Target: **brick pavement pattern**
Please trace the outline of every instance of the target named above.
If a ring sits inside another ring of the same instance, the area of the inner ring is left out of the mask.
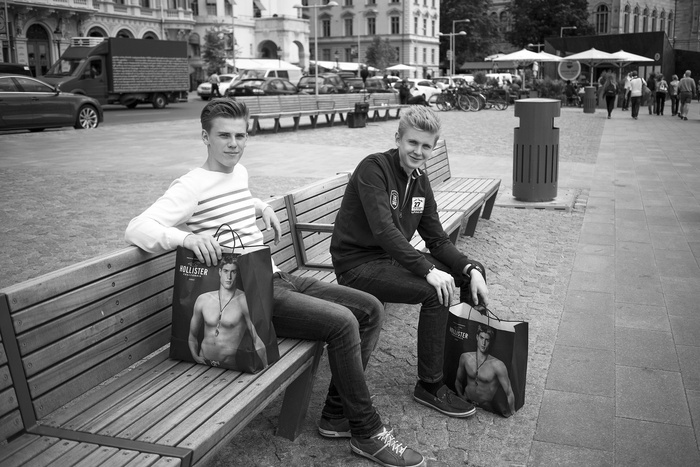
[[[584,115],[580,109],[564,108],[554,123],[560,130],[560,189],[573,189],[578,197],[570,212],[497,208],[490,220],[481,220],[474,238],[460,238],[458,247],[487,264],[492,308],[500,317],[530,321],[530,343],[525,407],[508,420],[480,410],[468,420],[450,419],[413,402],[411,393],[415,380],[417,307],[390,304],[382,337],[368,368],[367,379],[379,412],[411,446],[425,454],[431,466],[699,465],[700,415],[700,267],[700,164],[697,104],[692,104],[690,120],[642,115],[637,122],[618,109],[608,121],[603,111]],[[159,196],[172,179],[202,162],[203,153],[196,120],[161,124],[102,127],[90,132],[54,131],[37,134],[0,135],[0,183],[3,187],[3,208],[0,219],[3,259],[0,288],[121,246],[125,223]],[[243,161],[251,174],[252,191],[264,198],[344,170],[351,170],[364,155],[392,147],[397,120],[352,129],[340,126],[275,134],[263,133],[251,139]],[[213,460],[210,465],[282,466],[375,466],[351,453],[347,441],[320,439],[315,429],[330,376],[325,359],[321,365],[304,431],[294,443],[274,436],[279,400],[266,409]],[[519,122],[508,112],[441,113],[453,175],[503,178],[503,189],[511,185],[513,127]]]

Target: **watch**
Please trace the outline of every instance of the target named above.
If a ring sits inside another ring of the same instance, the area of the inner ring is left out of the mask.
[[[467,268],[466,274],[469,278],[472,270],[476,269],[482,276],[483,277],[484,276],[484,272],[482,268],[480,266],[472,264],[470,264]]]

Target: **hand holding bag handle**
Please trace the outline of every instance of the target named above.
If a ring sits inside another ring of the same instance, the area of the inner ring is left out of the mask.
[[[224,248],[230,248],[232,253],[236,247],[236,238],[238,239],[238,243],[242,249],[245,249],[245,246],[242,241],[239,234],[228,224],[223,224],[219,226],[214,235],[214,236],[218,242],[220,238],[225,232],[222,232],[222,228],[226,227],[231,235],[233,240],[233,247],[221,247]]]

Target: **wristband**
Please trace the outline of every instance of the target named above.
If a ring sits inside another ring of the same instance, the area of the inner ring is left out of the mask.
[[[469,265],[466,272],[466,274],[469,278],[472,270],[476,269],[482,276],[483,277],[484,276],[484,272],[480,266],[476,265]]]
[[[433,270],[435,270],[435,265],[432,265],[431,267],[425,275],[424,278],[428,278],[427,277]]]

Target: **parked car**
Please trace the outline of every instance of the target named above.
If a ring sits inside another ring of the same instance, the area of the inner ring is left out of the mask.
[[[366,80],[366,86],[364,86],[361,78],[349,78],[345,79],[346,84],[348,85],[351,93],[363,92],[380,93],[391,93],[397,91],[390,87],[380,78],[373,77]]]
[[[33,76],[32,72],[29,66],[24,64],[8,63],[0,63],[0,73],[14,74],[19,75]]]
[[[320,94],[345,93],[350,91],[348,86],[340,76],[334,73],[320,73],[317,77],[314,75],[305,76],[301,78],[297,86],[300,93],[315,94],[316,83],[318,80],[318,89]]]
[[[220,82],[218,86],[221,96],[225,96],[227,91],[231,84],[235,81],[238,76],[237,74],[223,74],[219,76]],[[213,96],[211,96],[212,90],[211,84],[207,81],[200,84],[197,89],[197,93],[203,100],[207,100]]]
[[[228,89],[227,96],[230,97],[244,96],[265,95],[285,95],[298,93],[297,87],[287,80],[280,78],[254,78],[252,79],[244,79],[237,82]]]
[[[35,132],[50,128],[72,126],[77,129],[89,129],[96,128],[103,120],[103,112],[98,100],[82,95],[62,92],[56,88],[33,78],[21,75],[0,74],[0,130],[12,130],[25,129]]]
[[[423,79],[408,78],[408,81],[411,87],[411,92],[412,96],[416,96],[423,95],[426,101],[430,102],[433,95],[441,94],[441,89],[438,88],[431,80]]]

